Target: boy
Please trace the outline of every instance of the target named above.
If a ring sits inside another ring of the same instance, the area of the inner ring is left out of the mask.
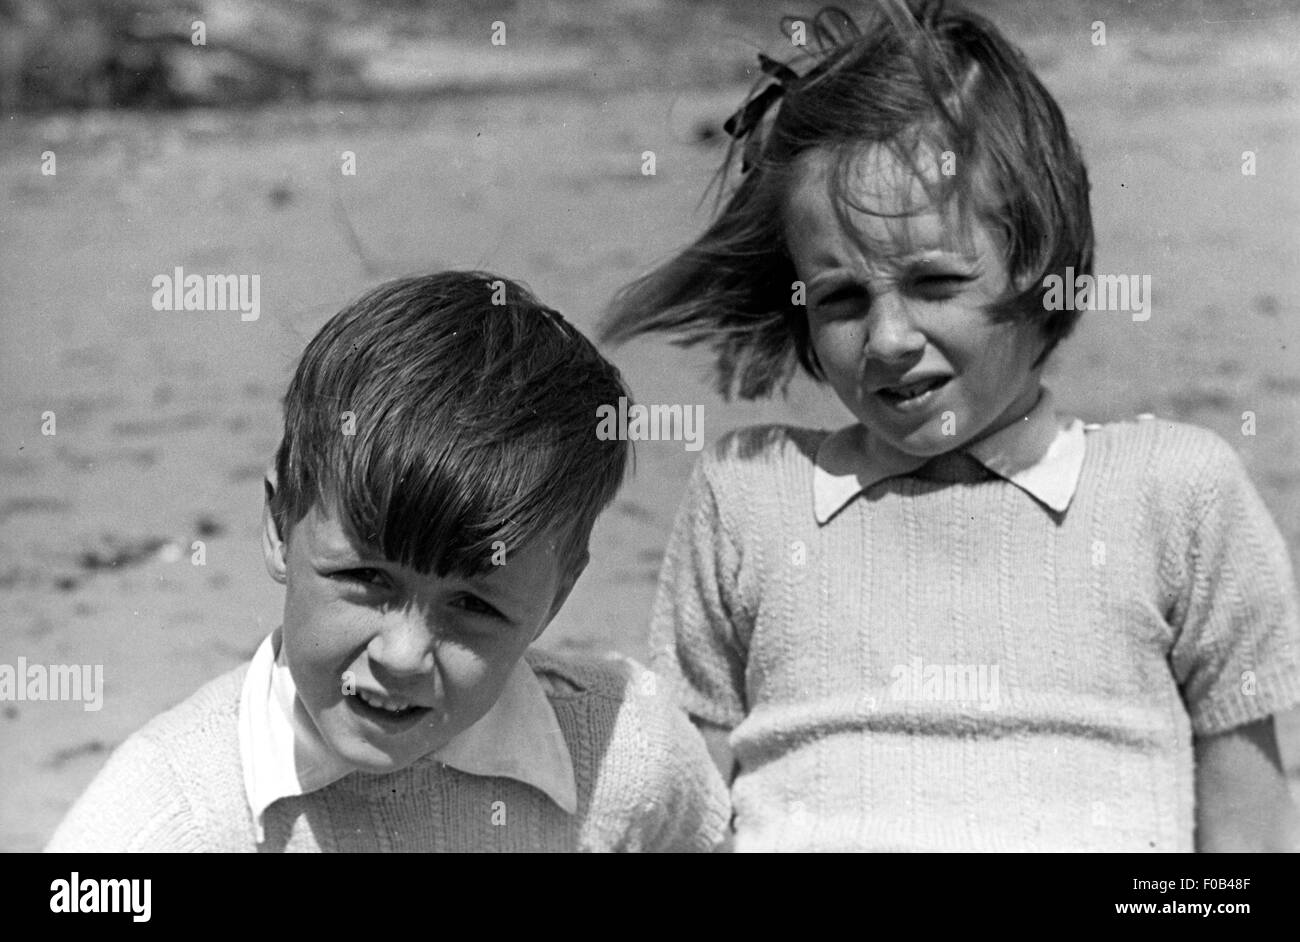
[[[517,851],[710,850],[723,839],[728,815],[726,791],[697,734],[655,686],[607,663],[572,664],[526,651],[558,611],[587,562],[587,541],[596,516],[613,498],[626,471],[627,444],[594,435],[596,408],[627,394],[618,373],[585,338],[521,287],[497,276],[471,272],[407,278],[379,286],[334,317],[307,346],[285,398],[285,434],[267,481],[263,547],[269,573],[287,589],[283,624],[264,641],[250,664],[217,679],[125,741],[64,820],[47,848],[56,851]]]

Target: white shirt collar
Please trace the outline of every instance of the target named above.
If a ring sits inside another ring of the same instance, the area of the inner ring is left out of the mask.
[[[1026,416],[965,449],[990,471],[1015,485],[1055,512],[1065,512],[1077,488],[1086,449],[1086,437],[1083,423],[1076,419],[1066,424],[1056,415],[1050,391],[1044,387],[1036,404]],[[819,524],[825,524],[863,491],[890,477],[908,474],[920,468],[928,459],[905,454],[869,435],[862,424],[854,424],[829,435],[819,447],[815,460],[813,490],[815,517]]]
[[[258,844],[264,840],[264,812],[277,800],[312,793],[357,770],[328,746],[300,700],[284,655],[278,628],[265,639],[254,654],[243,684],[238,717],[239,742],[246,796],[252,812]],[[577,787],[571,756],[546,692],[525,659],[519,659],[497,701],[481,719],[434,754],[438,761],[471,775],[509,777],[539,789],[569,815],[577,809]]]

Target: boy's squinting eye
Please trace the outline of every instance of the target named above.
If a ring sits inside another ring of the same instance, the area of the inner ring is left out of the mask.
[[[386,588],[392,583],[386,573],[378,569],[362,567],[337,571],[331,574],[331,578],[370,588]]]
[[[453,602],[455,606],[471,613],[501,620],[507,620],[503,614],[496,608],[477,596],[469,594],[463,594],[457,596]]]

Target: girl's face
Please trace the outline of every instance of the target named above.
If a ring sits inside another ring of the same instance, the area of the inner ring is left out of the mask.
[[[920,181],[885,149],[875,148],[860,158],[849,184],[853,202],[887,216],[848,210],[857,232],[846,232],[834,210],[827,184],[831,155],[817,150],[804,157],[785,210],[786,238],[799,279],[805,283],[811,344],[833,390],[861,423],[894,448],[918,457],[934,456],[966,445],[1024,416],[1035,404],[1042,369],[1031,366],[1044,347],[1037,327],[1022,322],[993,324],[983,310],[1008,287],[1008,272],[997,245],[982,225],[971,225],[969,244],[962,247],[954,219],[933,211],[899,215],[927,203]]]

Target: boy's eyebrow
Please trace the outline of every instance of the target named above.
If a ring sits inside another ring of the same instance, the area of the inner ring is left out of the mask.
[[[358,546],[347,542],[331,543],[318,543],[312,555],[320,562],[332,564],[359,562],[366,563],[387,561],[385,557],[373,548],[365,546]]]
[[[489,572],[485,571],[463,578],[464,582],[475,589],[511,607],[522,605],[528,597],[528,593],[518,593],[510,591],[506,586],[494,581],[488,581]]]

